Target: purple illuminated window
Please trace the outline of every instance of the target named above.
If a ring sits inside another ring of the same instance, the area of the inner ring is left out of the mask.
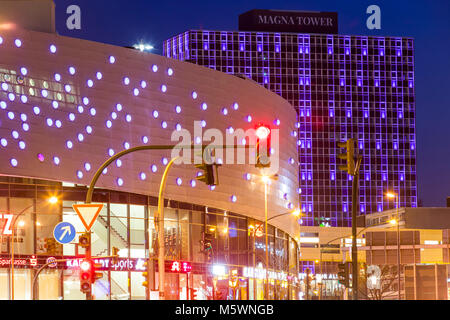
[[[76,117],[75,118],[75,114],[71,113],[69,113],[68,118],[69,116],[69,120],[73,122],[74,121]]]
[[[141,172],[140,175],[139,174],[141,180],[146,180],[146,174],[143,172]]]
[[[179,176],[176,180],[176,183],[179,187],[182,183],[182,180]]]
[[[140,93],[138,88],[134,88],[133,92],[134,96],[138,96],[139,94]]]
[[[57,73],[55,73],[54,78],[58,83],[61,79],[61,75]]]
[[[22,45],[22,41],[19,39],[15,39],[15,42],[14,42],[16,46],[17,47],[21,47]]]
[[[83,178],[83,174],[79,169],[77,172],[77,176],[79,179]]]
[[[55,165],[59,165],[60,164],[60,160],[59,157],[55,156],[53,157],[53,161]]]
[[[166,85],[162,85],[161,87],[161,91],[164,92],[168,91],[167,90],[167,86]]]
[[[102,73],[101,72],[97,72],[96,74],[96,78],[99,80],[103,79],[102,78]]]
[[[164,156],[161,160],[161,162],[164,164],[162,165],[167,165],[168,163],[168,159],[165,157]]]
[[[129,85],[130,81],[131,80],[127,77],[125,77],[123,78],[123,82],[125,85]]]
[[[181,109],[182,111],[181,106],[178,106],[178,104],[175,108],[175,112],[179,114],[180,112],[181,114]]]
[[[84,107],[80,105],[79,105],[77,109],[80,114],[82,114],[84,111]]]
[[[198,95],[194,90],[191,95],[193,99],[197,99]]]
[[[228,113],[228,109],[226,108],[222,108],[222,111],[221,111],[223,115],[227,115]]]
[[[22,125],[22,129],[27,132],[28,130],[29,132],[29,125],[27,123],[23,123]]]
[[[14,158],[13,157],[10,161],[10,164],[14,167],[16,167],[18,165],[18,161]]]
[[[196,185],[196,180],[192,179],[191,181],[190,179],[190,183],[191,187],[195,187]]]
[[[8,146],[6,145],[8,144],[6,139],[5,138],[1,138],[3,139],[0,139],[0,144],[4,147]]]
[[[142,139],[141,139],[144,144],[147,144],[149,140],[147,136],[143,136]]]
[[[117,180],[117,184],[120,186],[122,186],[124,182],[122,178],[118,178]]]
[[[232,195],[230,198],[231,202],[236,202],[237,200],[237,199],[236,195]]]
[[[201,108],[202,106],[202,110],[207,110],[207,106],[208,107],[206,103],[202,103]]]
[[[117,105],[116,103],[116,109],[119,113],[121,111],[123,107],[122,106],[119,102]]]
[[[54,53],[52,54],[56,53],[57,48],[56,47],[56,46],[52,44],[53,45],[50,45],[49,49],[51,53]]]
[[[110,56],[109,59],[110,64],[114,64],[116,60],[114,56]]]
[[[153,164],[151,167],[151,171],[154,173],[157,172],[157,166]]]
[[[158,68],[157,65],[153,65],[152,67],[152,71],[155,72],[157,72]]]
[[[75,74],[76,70],[75,68],[71,66],[72,67],[68,67],[70,68],[68,69],[70,74],[73,75]]]

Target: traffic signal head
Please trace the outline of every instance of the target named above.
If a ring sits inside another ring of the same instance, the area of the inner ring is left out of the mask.
[[[120,251],[119,248],[115,247],[112,247],[112,263],[115,264],[118,262],[119,252]]]
[[[212,186],[213,185],[218,185],[218,173],[217,164],[206,164],[202,163],[194,166],[204,171],[196,177],[196,179],[203,182],[208,185]]]
[[[354,149],[354,141],[353,139],[349,139],[345,142],[338,142],[338,146],[341,148],[345,148],[346,152],[338,155],[338,158],[342,159],[346,161],[346,165],[344,165],[338,166],[339,170],[346,171],[348,174],[353,175],[355,174],[355,170]]]
[[[90,292],[91,288],[92,273],[93,269],[93,264],[91,260],[83,260],[80,264],[80,289],[83,293],[87,293]]]
[[[88,233],[83,233],[83,234],[79,236],[79,245],[84,248],[85,248],[89,247],[90,243],[90,233],[86,232]]]
[[[144,271],[142,273],[143,278],[144,276],[144,281],[142,283],[143,286],[148,288],[149,284],[149,266],[150,260],[148,259],[143,263]]]
[[[256,139],[256,162],[255,166],[259,168],[266,167],[270,167],[270,151],[271,131],[269,127],[265,125],[258,124],[255,131]]]
[[[349,264],[347,263],[341,263],[339,264],[338,265],[338,282],[346,287],[349,287]]]

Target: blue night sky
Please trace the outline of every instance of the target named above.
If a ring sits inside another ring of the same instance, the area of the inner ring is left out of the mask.
[[[253,9],[276,9],[338,12],[339,34],[364,35],[406,36],[415,38],[415,48],[417,163],[419,200],[423,206],[445,206],[445,198],[450,195],[450,74],[450,0],[369,0],[347,0],[343,1],[329,0],[299,0],[269,1],[265,0],[217,1],[188,1],[116,0],[112,1],[100,0],[56,0],[56,26],[58,34],[122,46],[130,46],[142,40],[152,44],[155,48],[154,52],[161,55],[163,40],[189,29],[238,30],[238,14]],[[66,8],[73,3],[81,7],[81,30],[67,30],[66,25]],[[381,8],[381,30],[369,30],[366,26],[366,8],[374,3]]]

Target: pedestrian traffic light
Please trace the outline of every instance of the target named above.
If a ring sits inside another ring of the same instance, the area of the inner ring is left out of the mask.
[[[338,265],[338,282],[348,288],[349,286],[349,264],[347,263],[341,263],[339,264]]]
[[[213,186],[214,185],[218,185],[218,164],[209,164],[201,163],[203,164],[199,164],[195,165],[195,167],[200,169],[204,171],[195,178],[198,180],[203,182],[207,185]]]
[[[87,232],[79,236],[79,241],[78,241],[80,246],[84,248],[85,248],[89,247],[90,243],[90,234],[91,233]]]
[[[269,127],[265,125],[258,124],[255,131],[256,137],[256,162],[255,166],[259,168],[270,167],[270,151],[271,131]]]
[[[80,264],[80,288],[81,292],[86,293],[90,293],[91,291],[91,281],[93,265],[91,260],[84,259]]]
[[[351,175],[355,175],[355,170],[354,149],[354,141],[353,139],[349,139],[345,142],[338,142],[338,146],[341,148],[345,148],[346,152],[338,155],[338,158],[345,160],[346,160],[346,165],[342,165],[338,166],[338,169],[346,172]]]

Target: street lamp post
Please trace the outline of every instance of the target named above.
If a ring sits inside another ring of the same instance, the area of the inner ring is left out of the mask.
[[[400,226],[399,198],[398,194],[388,192],[386,195],[388,198],[395,199],[396,207],[396,215],[397,219],[396,223],[397,229],[397,268],[398,288],[398,300],[401,300],[401,295],[400,286],[401,282],[400,261],[401,257],[400,252],[400,235],[399,224]]]
[[[267,196],[265,196],[266,209],[265,212],[265,238],[266,248],[265,252],[266,260],[266,288],[265,286],[266,292],[266,299],[268,299],[268,260],[269,262],[268,253],[268,236],[267,229],[268,221],[269,221],[278,217],[291,214],[295,216],[295,217],[299,217],[301,213],[300,209],[297,209],[291,212],[287,212],[276,215],[270,218],[268,218],[267,213]],[[253,233],[253,241],[254,251],[256,250],[255,243],[255,236],[257,229],[258,231],[262,224],[261,222],[259,225],[254,228]],[[265,188],[267,191],[267,183],[265,183]],[[255,270],[255,259],[253,264]],[[265,195],[267,195],[267,192],[265,192]]]

